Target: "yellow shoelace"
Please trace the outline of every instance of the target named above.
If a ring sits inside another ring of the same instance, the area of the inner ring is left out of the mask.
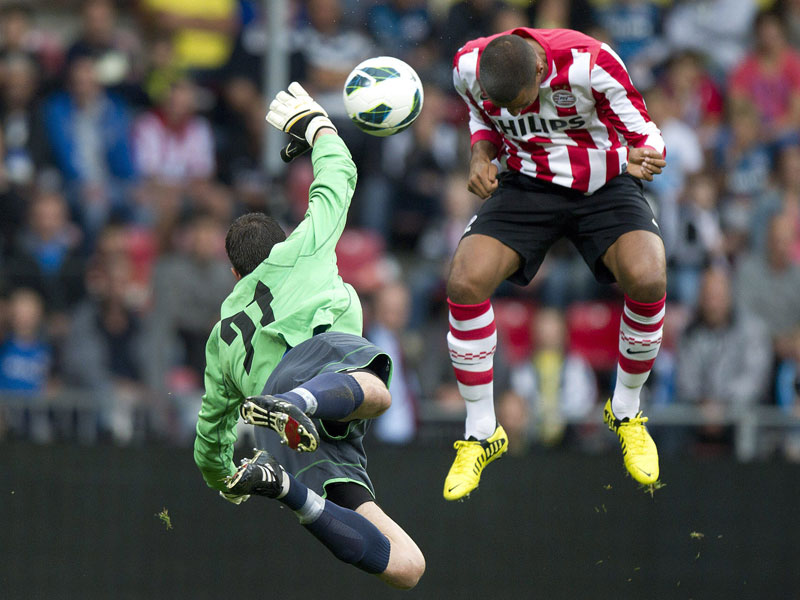
[[[468,454],[470,453],[462,452],[458,452],[452,470],[458,472],[467,471],[471,472],[475,457]],[[463,447],[468,447],[474,445],[480,446],[478,442],[462,440],[459,440],[454,443],[454,449],[459,450]]]
[[[623,423],[619,426],[622,427],[641,426],[641,428],[637,427],[628,431],[637,433],[632,439],[626,439],[626,442],[629,447],[634,446],[637,448],[642,448],[645,444],[646,439],[644,425],[648,421],[648,417],[644,417],[640,411],[635,417],[630,419],[627,423]]]

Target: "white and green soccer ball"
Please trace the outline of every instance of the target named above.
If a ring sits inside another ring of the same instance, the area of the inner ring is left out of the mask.
[[[366,133],[377,136],[389,136],[404,130],[411,125],[420,113],[424,98],[422,84],[417,74],[408,64],[397,58],[382,56],[368,59],[356,66],[348,77],[343,91],[344,103],[348,114],[354,123]]]

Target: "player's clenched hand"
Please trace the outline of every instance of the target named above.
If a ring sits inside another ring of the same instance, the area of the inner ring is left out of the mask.
[[[498,171],[497,166],[487,159],[483,158],[473,157],[470,163],[470,167],[468,187],[469,191],[486,200],[498,187],[497,175]]]
[[[273,126],[289,134],[293,139],[281,152],[281,157],[285,162],[289,162],[294,158],[307,151],[313,144],[317,133],[324,129],[329,129],[337,131],[324,109],[312,99],[300,84],[292,81],[287,90],[279,92],[270,104],[266,120]]]
[[[662,169],[666,166],[666,162],[661,153],[652,148],[646,147],[640,148],[629,148],[628,157],[627,173],[635,177],[649,181],[653,181],[653,176],[662,172]]]

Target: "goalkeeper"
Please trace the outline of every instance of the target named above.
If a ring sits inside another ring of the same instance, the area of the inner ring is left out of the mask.
[[[231,225],[226,237],[226,249],[237,283],[221,307],[221,320],[215,325],[206,346],[205,393],[198,419],[194,458],[207,484],[236,505],[256,494],[276,499],[291,508],[305,527],[339,558],[399,588],[413,588],[425,570],[424,557],[412,539],[375,504],[373,487],[367,473],[363,439],[369,419],[379,416],[392,403],[388,388],[392,367],[389,356],[361,336],[362,314],[358,295],[339,277],[334,249],[344,227],[356,180],[356,170],[349,153],[324,110],[295,82],[273,100],[266,120],[292,137],[280,156],[287,162],[311,148],[314,174],[306,217],[288,238],[274,219],[259,213],[244,214]],[[259,450],[237,468],[232,461],[238,415],[255,426]]]

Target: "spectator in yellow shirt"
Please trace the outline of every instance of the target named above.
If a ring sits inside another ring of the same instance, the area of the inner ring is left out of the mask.
[[[154,27],[168,33],[172,36],[176,61],[180,67],[192,70],[208,70],[217,69],[224,66],[230,57],[234,44],[234,39],[239,27],[239,18],[236,0],[144,0],[145,13]]]

